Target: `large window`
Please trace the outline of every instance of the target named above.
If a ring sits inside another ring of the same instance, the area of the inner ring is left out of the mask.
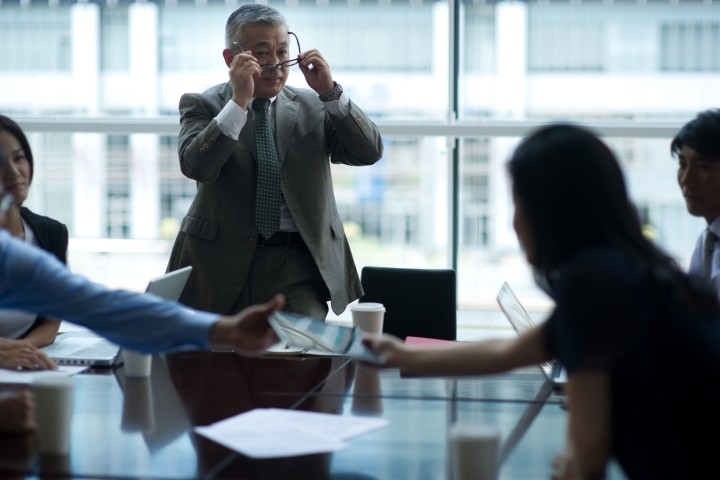
[[[688,216],[674,180],[674,163],[667,148],[674,129],[700,110],[720,103],[720,5],[716,2],[555,1],[307,0],[269,1],[283,12],[304,49],[319,48],[348,95],[380,125],[385,141],[385,157],[373,167],[333,166],[335,195],[358,266],[379,265],[458,268],[460,308],[486,308],[494,305],[494,295],[503,279],[511,282],[530,305],[547,306],[547,300],[535,289],[510,225],[512,209],[504,164],[519,139],[532,125],[556,119],[585,122],[597,127],[627,125],[629,129],[606,137],[623,161],[630,189],[649,231],[682,262],[686,261],[702,222]],[[3,0],[0,8],[0,111],[18,118],[29,131],[36,158],[36,176],[27,205],[68,224],[71,235],[71,265],[103,282],[120,278],[141,289],[148,277],[127,269],[121,241],[144,249],[146,269],[164,270],[169,247],[195,194],[196,184],[181,175],[177,156],[178,100],[184,92],[199,92],[228,79],[223,57],[225,21],[237,3],[217,0],[38,2]],[[111,249],[99,269],[83,255],[94,250]],[[288,83],[305,87],[302,73],[295,67]]]

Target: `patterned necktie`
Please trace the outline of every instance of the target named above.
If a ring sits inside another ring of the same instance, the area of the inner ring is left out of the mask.
[[[704,236],[703,245],[703,266],[704,274],[707,279],[711,278],[712,272],[712,266],[714,254],[715,246],[717,242],[718,238],[716,234],[711,231],[712,230],[707,229]]]
[[[279,230],[280,218],[281,191],[280,182],[280,169],[275,142],[269,118],[270,99],[256,98],[252,103],[252,107],[255,112],[254,119],[254,128],[258,154],[254,219],[255,225],[265,239],[269,239],[273,234]]]

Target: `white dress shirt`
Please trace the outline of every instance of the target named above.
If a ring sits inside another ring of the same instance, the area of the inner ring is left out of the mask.
[[[707,229],[699,236],[690,261],[689,273],[705,277],[712,281],[720,299],[720,242],[715,242],[714,246],[710,255],[710,261],[709,265],[705,266],[705,251],[708,234],[706,233],[711,232],[720,238],[720,217],[719,217],[709,224]]]
[[[237,140],[243,127],[246,124],[254,97],[253,97],[245,108],[242,107],[233,101],[229,101],[218,114],[216,118],[217,124],[221,132],[232,139]],[[326,110],[332,115],[342,118],[346,116],[349,112],[349,97],[343,92],[338,100],[334,100],[324,103]],[[284,196],[281,197],[280,218],[280,231],[285,232],[297,232],[298,229],[285,201]],[[276,132],[275,123],[275,101],[276,97],[271,97],[270,121],[273,126],[273,131]]]

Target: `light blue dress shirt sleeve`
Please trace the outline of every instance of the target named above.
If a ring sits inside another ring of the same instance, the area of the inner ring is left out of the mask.
[[[0,233],[0,308],[15,308],[60,318],[85,327],[123,347],[139,351],[154,352],[188,349],[203,349],[209,347],[209,332],[212,325],[219,319],[218,315],[190,310],[178,303],[165,301],[153,295],[119,290],[113,290],[72,273],[54,257],[46,252],[20,242],[2,229]]]

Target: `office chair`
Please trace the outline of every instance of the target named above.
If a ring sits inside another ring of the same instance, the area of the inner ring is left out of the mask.
[[[404,340],[407,336],[414,336],[450,340],[456,340],[457,321],[456,272],[450,269],[424,269],[365,266],[361,272],[361,283],[365,293],[358,302],[380,302],[386,307],[383,330]]]

